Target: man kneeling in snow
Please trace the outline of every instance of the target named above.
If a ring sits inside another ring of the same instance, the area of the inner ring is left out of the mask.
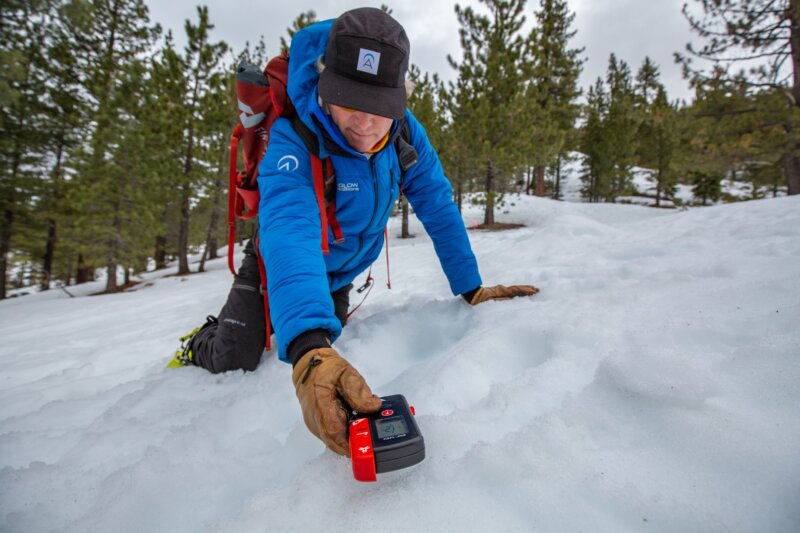
[[[380,9],[360,8],[345,13],[333,21],[319,22],[297,33],[291,43],[288,92],[300,121],[320,139],[326,157],[330,157],[340,186],[336,194],[335,215],[345,239],[331,244],[328,256],[320,251],[320,225],[308,149],[289,119],[279,118],[271,128],[268,149],[259,167],[259,243],[267,274],[271,318],[276,334],[279,358],[294,365],[293,380],[307,427],[335,453],[348,455],[346,432],[347,417],[341,399],[360,412],[375,412],[382,406],[361,375],[331,347],[345,325],[353,279],[376,260],[383,246],[385,226],[401,187],[431,238],[453,293],[473,304],[536,294],[539,290],[530,285],[483,287],[466,231],[436,153],[417,119],[406,109],[409,42],[401,25]],[[251,241],[226,303],[219,316],[187,336],[171,366],[194,364],[216,373],[236,369],[254,370],[262,356],[266,333],[258,261]],[[417,155],[417,162],[402,173],[395,142],[405,126]]]

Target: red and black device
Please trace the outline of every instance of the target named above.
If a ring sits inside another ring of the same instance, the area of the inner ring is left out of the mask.
[[[402,394],[380,397],[383,403],[380,411],[370,414],[352,413],[349,426],[349,444],[353,473],[356,480],[364,482],[377,482],[377,474],[401,469],[420,463],[425,457],[424,440],[415,419],[415,411]]]

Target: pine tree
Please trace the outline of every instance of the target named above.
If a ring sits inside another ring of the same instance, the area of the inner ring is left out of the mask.
[[[442,84],[437,75],[430,76],[427,72],[423,75],[417,65],[412,65],[409,70],[409,78],[415,85],[414,90],[408,100],[408,106],[417,119],[424,127],[431,143],[437,153],[444,152],[446,139],[445,129],[446,125],[443,106],[439,99],[441,92]],[[408,227],[409,205],[406,197],[401,196],[402,214],[401,238],[414,237],[410,233]]]
[[[49,1],[12,1],[3,6],[3,15],[0,19],[0,71],[2,75],[0,88],[0,187],[0,299],[6,298],[10,252],[23,241],[29,241],[29,236],[23,236],[23,231],[34,219],[35,207],[32,203],[42,176],[47,174],[44,157],[46,137],[39,132],[45,123],[45,108],[41,98],[45,91],[46,74],[43,53],[49,42],[49,19],[53,16],[54,5]]]
[[[43,100],[45,107],[45,121],[42,132],[46,140],[45,147],[48,161],[53,162],[47,178],[42,182],[37,211],[46,222],[42,260],[42,278],[39,283],[41,290],[49,290],[51,279],[61,278],[69,285],[73,266],[77,259],[68,240],[60,237],[76,215],[74,207],[65,201],[72,183],[66,176],[70,156],[82,141],[81,133],[87,129],[88,111],[85,93],[81,88],[78,60],[70,38],[69,20],[57,11],[51,22],[51,35],[45,55],[46,92]],[[67,246],[57,246],[60,242]]]
[[[90,113],[87,128],[81,132],[85,142],[70,159],[70,170],[75,178],[67,199],[75,208],[77,215],[71,228],[72,242],[80,261],[105,264],[107,273],[106,293],[117,291],[117,268],[126,264],[130,248],[140,232],[135,223],[126,226],[128,214],[135,213],[137,197],[147,188],[133,161],[136,142],[133,136],[136,129],[135,114],[140,95],[134,91],[143,72],[144,57],[159,30],[157,26],[150,26],[147,9],[142,0],[96,0],[92,2],[73,0],[66,4],[63,13],[66,27],[70,29],[69,44],[76,52],[78,70]]]
[[[659,81],[660,75],[658,68],[647,56],[636,75],[635,96],[635,104],[640,116],[640,121],[637,137],[637,163],[652,170],[656,186],[655,205],[660,206],[663,193],[672,196],[677,180],[677,163],[679,142],[678,135],[677,111],[668,99],[666,90]]]
[[[200,163],[208,154],[201,140],[216,128],[217,124],[205,121],[207,110],[203,108],[202,101],[207,94],[221,89],[224,79],[219,71],[220,64],[223,54],[228,50],[225,42],[209,43],[209,33],[214,27],[209,20],[207,7],[198,7],[198,22],[195,26],[187,20],[185,24],[188,42],[180,63],[184,69],[185,89],[183,104],[180,114],[182,133],[181,155],[182,165],[181,173],[178,178],[180,197],[180,227],[178,243],[179,275],[190,273],[188,261],[190,211],[192,199],[201,183],[207,175]]]
[[[676,61],[683,63],[685,76],[697,84],[709,83],[717,75],[721,67],[729,81],[739,77],[751,90],[782,96],[783,108],[777,116],[769,109],[755,108],[753,112],[761,117],[755,127],[772,129],[773,123],[778,118],[784,135],[771,140],[776,144],[772,148],[779,151],[789,194],[800,194],[800,0],[695,0],[702,7],[703,15],[700,19],[691,13],[688,4],[684,5],[683,12],[693,30],[707,42],[697,50],[689,43],[686,48],[689,55],[676,54]],[[692,57],[714,61],[715,68],[710,75],[694,67]],[[731,67],[739,62],[756,63],[750,70],[748,78],[729,72]]]
[[[611,187],[607,194],[606,199],[613,202],[618,196],[627,194],[633,189],[632,182],[632,167],[635,163],[637,144],[637,133],[640,120],[635,110],[633,89],[630,69],[624,61],[618,61],[615,55],[611,53],[607,75],[608,95],[608,110],[604,128],[608,141],[607,145],[611,166]]]
[[[532,104],[524,97],[531,70],[530,58],[526,56],[526,38],[521,31],[526,18],[522,15],[526,0],[480,0],[490,10],[488,15],[480,14],[470,7],[455,6],[455,10],[461,27],[459,31],[463,57],[459,64],[449,57],[450,64],[459,71],[456,96],[458,109],[457,116],[464,133],[471,138],[475,151],[485,170],[485,198],[486,204],[484,224],[490,226],[494,224],[494,210],[498,191],[503,191],[524,162],[526,151],[530,143]]]
[[[610,189],[612,174],[612,163],[608,146],[609,140],[605,132],[605,124],[608,114],[609,98],[602,79],[598,78],[593,86],[588,89],[587,102],[584,108],[584,124],[579,144],[581,151],[584,155],[583,162],[583,171],[581,178],[584,184],[581,193],[591,202],[598,202],[605,197]]]
[[[744,134],[742,118],[748,121],[751,113],[745,110],[750,107],[746,84],[741,77],[737,80],[730,80],[722,69],[716,69],[713,77],[695,86],[695,98],[690,107],[682,112],[687,117],[683,121],[683,133],[686,137],[687,153],[682,165],[684,172],[692,177],[695,183],[701,175],[706,182],[709,178],[718,182],[725,177],[734,177],[741,171],[741,163],[749,159],[750,136]],[[703,192],[704,203],[711,196]],[[705,182],[699,190],[707,191]]]
[[[535,126],[531,138],[530,155],[535,164],[536,186],[536,196],[545,196],[545,167],[555,162],[562,150],[569,133],[573,128],[580,109],[577,103],[580,91],[577,85],[583,62],[579,57],[583,49],[568,49],[569,42],[577,33],[570,29],[575,17],[574,13],[570,13],[565,0],[540,0],[539,10],[535,12],[536,25],[530,37],[530,53],[534,60],[532,73],[533,79],[528,88],[528,97],[534,101],[534,118]]]

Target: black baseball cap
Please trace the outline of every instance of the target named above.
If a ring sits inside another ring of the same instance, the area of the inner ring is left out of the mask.
[[[410,45],[403,27],[388,14],[378,8],[359,8],[344,13],[335,20],[330,30],[324,59],[325,67],[320,76],[318,91],[321,98],[329,103],[395,119],[403,119],[407,98],[405,87],[405,77],[409,64]]]

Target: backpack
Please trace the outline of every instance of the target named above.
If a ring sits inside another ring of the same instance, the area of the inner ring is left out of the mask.
[[[233,247],[236,235],[236,218],[246,220],[257,216],[260,197],[257,182],[258,166],[267,150],[271,126],[280,116],[289,119],[295,132],[300,136],[309,151],[316,199],[320,214],[321,226],[321,246],[324,256],[329,253],[328,227],[332,231],[335,242],[343,242],[342,231],[335,216],[335,202],[336,186],[333,166],[329,159],[320,159],[317,137],[299,118],[287,94],[289,54],[282,54],[270,60],[263,72],[257,67],[243,60],[238,66],[236,80],[239,115],[239,120],[232,133],[230,149],[228,220],[228,265],[232,274],[236,275],[233,260]],[[417,162],[417,153],[411,144],[409,125],[404,121],[401,126],[401,134],[394,140],[401,169],[401,186],[406,171]],[[271,328],[266,273],[257,241],[255,247],[258,258],[262,296],[264,304],[266,332],[265,349],[271,350]],[[243,171],[238,169],[238,150],[240,144],[242,149]]]

